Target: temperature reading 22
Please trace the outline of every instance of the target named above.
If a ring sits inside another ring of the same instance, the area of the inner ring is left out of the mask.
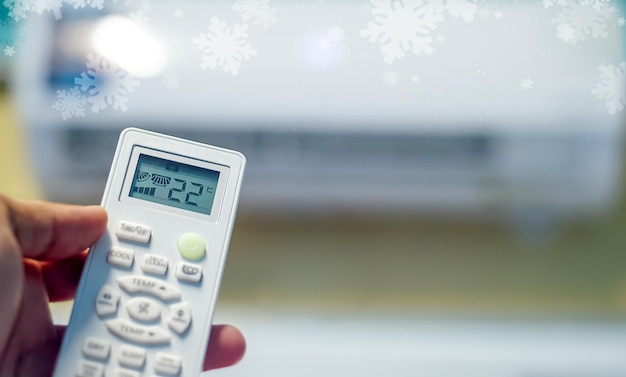
[[[183,202],[186,204],[194,206],[198,206],[197,199],[201,196],[204,189],[204,185],[194,182],[190,182],[190,186],[188,192],[187,181],[178,178],[174,178],[171,188],[169,190],[167,199],[177,202]]]

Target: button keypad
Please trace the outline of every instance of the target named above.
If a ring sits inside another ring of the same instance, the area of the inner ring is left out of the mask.
[[[116,233],[117,239],[132,241],[145,244],[149,243],[151,236],[152,232],[150,227],[145,225],[137,224],[125,221],[119,221]]]
[[[118,304],[121,297],[120,293],[110,286],[105,285],[100,291],[97,297],[95,305],[96,307],[96,312],[99,316],[103,316],[113,314],[117,312]]]
[[[157,373],[169,376],[174,376],[179,374],[181,369],[181,358],[177,356],[160,352],[156,353],[153,367]]]
[[[167,258],[160,256],[152,254],[145,254],[143,260],[143,262],[141,267],[143,272],[155,274],[160,275],[164,275],[167,273],[169,262]]]
[[[153,321],[159,318],[161,314],[160,304],[154,301],[147,298],[141,297],[130,299],[126,305],[127,310],[131,317],[136,320],[146,322]]]
[[[113,375],[113,377],[140,377],[141,375],[139,372],[117,368],[114,372]]]
[[[84,356],[99,360],[106,360],[109,356],[111,346],[110,342],[105,340],[91,337],[89,337],[84,341],[82,352]]]
[[[170,306],[170,317],[167,323],[170,328],[176,333],[181,334],[185,332],[190,325],[192,320],[192,314],[191,307],[189,303],[184,302]]]
[[[142,270],[137,274],[116,278],[117,287],[106,285],[102,287],[96,299],[95,305],[96,313],[105,320],[104,326],[112,334],[126,342],[132,343],[117,346],[106,339],[87,337],[83,344],[82,353],[86,360],[81,360],[77,368],[76,377],[104,377],[106,368],[106,377],[141,377],[146,364],[160,376],[179,376],[183,368],[181,358],[174,354],[159,352],[149,357],[147,350],[141,346],[166,346],[171,343],[173,335],[183,336],[192,325],[192,305],[188,302],[176,302],[167,307],[165,302],[182,299],[182,292],[177,287],[163,280],[169,271],[170,260],[164,256],[151,253],[143,253],[141,248],[149,248],[153,230],[148,226],[120,220],[116,230],[116,235],[119,241],[129,241],[147,245],[124,247],[113,245],[107,253],[106,260],[109,265],[137,271]],[[200,260],[206,256],[206,244],[202,237],[194,233],[185,233],[179,240],[174,250],[178,249],[181,257],[174,259]],[[199,284],[203,277],[203,267],[199,264],[173,260],[172,265],[176,281]],[[132,295],[141,294],[152,296],[152,298],[140,296],[130,298],[122,303],[122,291]],[[129,317],[107,318],[118,313],[120,303]],[[137,253],[137,268],[133,267]],[[161,323],[161,315],[165,316]]]
[[[76,377],[104,377],[104,366],[100,364],[83,360],[81,360],[78,365],[76,373]]]
[[[176,269],[175,275],[178,280],[196,283],[200,282],[202,278],[202,267],[199,265],[183,262],[179,262]]]
[[[154,345],[160,345],[169,344],[171,340],[171,335],[161,327],[157,326],[143,326],[137,325],[125,319],[119,318],[110,320],[105,323],[107,330],[123,339],[139,344]]]
[[[182,296],[181,292],[173,286],[160,280],[154,278],[143,276],[128,276],[117,279],[117,281],[120,287],[129,293],[144,293],[152,295],[165,301],[178,299]]]
[[[112,247],[108,252],[107,257],[107,263],[118,266],[127,268],[132,266],[134,259],[134,253],[132,250],[123,248],[116,247]]]
[[[120,347],[118,355],[118,361],[121,365],[125,367],[136,368],[143,368],[146,358],[146,350],[142,348],[137,347],[128,345],[124,345]]]

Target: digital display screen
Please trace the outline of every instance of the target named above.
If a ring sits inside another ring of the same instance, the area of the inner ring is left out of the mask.
[[[130,190],[129,196],[140,199],[177,208],[210,215],[212,209],[220,173],[216,171],[143,154],[140,154],[138,160]]]

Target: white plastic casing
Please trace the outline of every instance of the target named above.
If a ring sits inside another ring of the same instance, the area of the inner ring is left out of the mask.
[[[128,368],[146,376],[160,375],[154,371],[153,363],[158,352],[179,356],[183,362],[180,377],[194,377],[200,375],[211,329],[212,319],[235,217],[246,159],[241,153],[129,127],[121,133],[101,205],[107,210],[109,218],[106,232],[91,248],[79,285],[71,317],[54,373],[55,377],[77,376],[77,369],[82,360],[105,366],[104,376],[113,376],[116,369],[120,368],[117,354],[121,346],[128,345],[143,348],[148,352],[144,368]],[[220,171],[213,208],[210,215],[179,209],[134,198],[128,196],[129,182],[133,178],[138,150],[172,160]],[[123,340],[107,330],[104,322],[118,318],[126,319],[140,325],[159,326],[171,334],[171,342],[167,345],[141,345]],[[165,302],[151,296],[126,293],[116,282],[118,278],[137,275],[156,278],[173,286],[183,294],[181,299]],[[146,325],[132,319],[125,305],[131,298],[146,296],[160,303],[162,312],[160,318]],[[198,261],[186,261],[178,251],[177,244],[180,235],[191,232],[198,234],[206,240],[206,256]],[[153,232],[148,244],[120,240],[115,235],[120,220],[150,226]],[[190,327],[181,336],[167,326],[170,306],[182,302],[190,303],[193,319]],[[121,300],[116,313],[101,317],[96,314],[95,303],[100,290],[107,284],[121,293]],[[111,350],[106,361],[90,359],[83,354],[84,341],[88,338],[102,339],[111,343]],[[170,264],[165,276],[144,273],[141,268],[143,257],[147,252],[167,258]],[[107,263],[108,251],[115,246],[134,250],[134,262],[129,269]],[[177,262],[193,263],[202,267],[202,280],[198,283],[179,281],[176,277]]]

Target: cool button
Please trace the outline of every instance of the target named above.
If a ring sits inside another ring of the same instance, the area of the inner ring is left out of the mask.
[[[206,252],[206,244],[204,239],[200,235],[193,233],[186,233],[179,238],[177,246],[180,253],[185,259],[192,260],[200,260],[205,256]]]

